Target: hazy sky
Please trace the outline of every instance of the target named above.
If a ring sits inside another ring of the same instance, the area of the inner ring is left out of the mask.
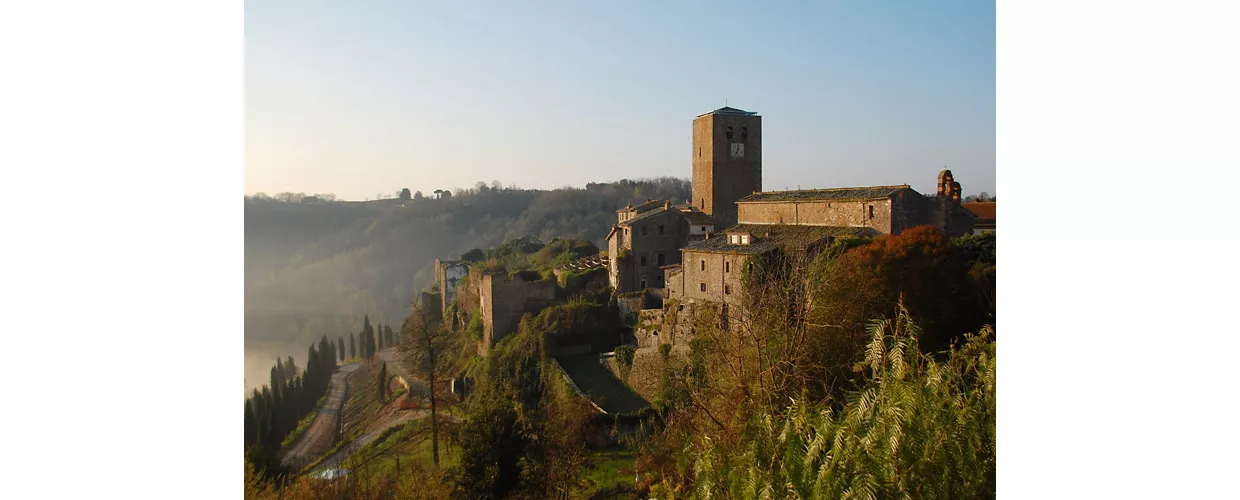
[[[642,177],[691,175],[691,119],[725,104],[763,115],[764,190],[909,183],[923,193],[933,192],[936,173],[947,164],[967,194],[995,193],[995,4],[986,1],[814,2],[768,6],[763,2],[401,1],[388,2],[246,1],[246,192],[330,192],[347,199],[392,195],[402,187],[425,192],[497,180],[531,189]]]

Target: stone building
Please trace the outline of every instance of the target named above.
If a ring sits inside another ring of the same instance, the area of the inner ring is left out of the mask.
[[[718,227],[727,227],[737,222],[737,201],[750,194],[761,191],[762,171],[761,115],[729,107],[725,107],[697,116],[692,122],[692,198],[690,202],[713,220]]]
[[[975,215],[959,206],[959,184],[952,181],[950,171],[945,170],[940,173],[940,183],[945,177],[949,183],[946,192],[940,186],[940,193],[930,197],[920,194],[907,185],[837,188],[752,193],[738,201],[738,219],[741,224],[798,225],[871,228],[881,234],[896,234],[916,226],[931,225],[943,230],[952,237],[971,233]]]
[[[479,347],[479,353],[485,356],[494,345],[504,337],[517,331],[522,315],[527,312],[537,311],[555,299],[555,282],[551,280],[544,280],[535,272],[520,272],[511,276],[504,272],[482,274],[479,284],[479,311],[483,319],[483,340]]]
[[[618,222],[607,235],[608,245],[608,277],[610,285],[619,293],[652,288],[662,289],[665,285],[662,267],[680,262],[680,248],[693,239],[703,239],[707,231],[713,230],[714,224],[707,215],[688,207],[673,207],[669,201],[649,200],[635,207],[629,206],[617,211]]]
[[[441,316],[446,317],[446,313],[449,306],[455,302],[457,287],[460,280],[465,279],[469,270],[469,264],[463,261],[442,260],[437,258],[434,265],[435,273],[435,282],[440,291],[441,299],[440,308]]]
[[[744,303],[743,277],[753,257],[775,251],[804,251],[813,253],[833,242],[835,238],[873,236],[879,233],[872,228],[813,225],[793,225],[745,224],[741,223],[701,241],[692,243],[682,249],[682,263],[678,266],[670,266],[666,269],[668,285],[667,296],[669,302],[675,301],[683,305],[707,305],[720,306],[720,317],[726,321],[729,314],[739,311]]]

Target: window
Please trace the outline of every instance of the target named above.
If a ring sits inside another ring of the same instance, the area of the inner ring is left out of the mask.
[[[661,266],[665,265],[665,254],[661,253],[657,253],[657,265]]]
[[[659,235],[663,235],[664,233],[664,225],[658,225],[658,233]]]
[[[725,295],[730,295],[730,285],[725,285],[724,288]]]
[[[730,271],[730,262],[725,262],[725,273],[729,273]]]
[[[700,283],[700,291],[705,292],[706,290],[706,283]]]
[[[733,139],[733,127],[731,126],[727,126],[726,131],[726,138],[730,140],[731,139]]]
[[[874,218],[874,209],[873,205],[869,205],[868,208],[868,216],[869,220]]]
[[[704,208],[705,206],[705,201],[703,197],[701,200],[701,202],[699,208]]]
[[[647,265],[647,257],[645,254],[641,254],[639,258],[640,265],[644,266]]]
[[[732,244],[739,244],[739,235],[729,235],[729,243]]]
[[[742,235],[741,234],[740,239],[741,244],[746,245],[750,244],[750,236],[748,235]]]
[[[700,270],[704,271],[706,266],[706,263],[704,259],[702,259],[700,265]]]
[[[741,139],[743,140],[747,140],[748,136],[748,131],[747,126],[743,126],[742,128],[741,135]]]
[[[640,287],[641,289],[645,289],[647,284],[647,281],[644,279],[643,278],[640,282]]]
[[[702,148],[699,147],[699,158],[703,157],[702,156]]]

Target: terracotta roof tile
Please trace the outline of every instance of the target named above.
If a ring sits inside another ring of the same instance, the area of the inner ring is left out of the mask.
[[[961,207],[965,208],[976,216],[978,220],[995,220],[996,216],[996,202],[976,202],[974,203],[962,203]]]

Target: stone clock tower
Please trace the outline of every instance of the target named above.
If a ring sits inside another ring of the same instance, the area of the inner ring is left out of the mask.
[[[724,107],[696,117],[693,122],[692,204],[714,219],[715,228],[721,230],[737,223],[737,200],[761,190],[761,117],[755,113],[728,107]]]

